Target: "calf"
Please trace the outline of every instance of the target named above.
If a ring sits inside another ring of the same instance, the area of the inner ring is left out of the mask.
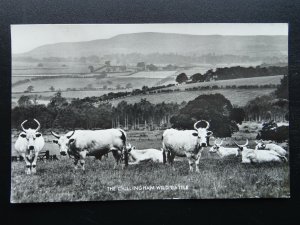
[[[150,161],[154,162],[163,163],[163,155],[161,150],[155,149],[148,149],[138,150],[134,147],[136,146],[131,146],[130,143],[127,147],[129,158],[133,160],[134,162],[129,164],[138,164]]]
[[[39,126],[35,129],[31,129],[31,128],[26,129],[22,126],[28,121],[26,120],[21,123],[21,127],[23,131],[19,134],[18,138],[15,143],[14,147],[18,154],[22,156],[26,164],[26,171],[25,169],[26,174],[36,173],[36,164],[39,152],[42,150],[45,144],[44,138],[43,138],[42,134],[37,131],[40,129],[40,124],[35,118],[34,120],[38,125]]]

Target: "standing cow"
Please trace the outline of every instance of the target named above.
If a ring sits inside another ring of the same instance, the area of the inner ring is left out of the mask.
[[[43,138],[41,133],[37,132],[40,128],[40,124],[35,118],[34,120],[38,125],[39,126],[35,129],[31,129],[31,128],[26,129],[22,126],[28,121],[26,120],[21,123],[21,127],[23,131],[24,132],[21,132],[16,142],[15,143],[15,149],[18,153],[18,154],[22,156],[26,164],[26,171],[25,169],[26,174],[36,173],[36,164],[39,152],[42,150],[45,144],[44,138]]]
[[[208,130],[210,123],[204,120],[199,120],[194,125],[194,130],[184,130],[168,129],[164,131],[162,139],[163,141],[162,146],[163,144],[163,152],[164,164],[166,159],[165,152],[167,151],[168,160],[174,170],[174,166],[173,164],[175,156],[183,157],[187,156],[189,164],[189,169],[192,173],[195,160],[196,162],[196,172],[199,172],[199,166],[201,155],[203,148],[207,146],[207,137],[211,136],[214,132]],[[201,122],[206,122],[206,128],[196,127]]]
[[[104,130],[79,130],[71,131],[66,134],[61,136],[52,131],[51,130],[52,135],[58,139],[52,141],[59,145],[60,153],[62,155],[68,155],[74,157],[74,161],[75,169],[77,169],[77,164],[79,160],[83,170],[85,170],[84,164],[86,156],[94,156],[97,158],[101,159],[101,157],[111,151],[116,161],[114,168],[116,168],[120,161],[124,158],[125,166],[129,165],[128,164],[128,155],[126,147],[126,133],[121,129],[108,129]]]

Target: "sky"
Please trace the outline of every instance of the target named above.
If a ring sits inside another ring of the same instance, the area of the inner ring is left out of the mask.
[[[177,23],[157,24],[49,24],[11,25],[12,54],[24,53],[38,47],[47,44],[51,44],[63,42],[74,42],[87,41],[99,39],[107,39],[120,34],[130,33],[147,32],[176,33],[182,34],[205,35],[288,35],[288,23],[282,23],[224,23]]]

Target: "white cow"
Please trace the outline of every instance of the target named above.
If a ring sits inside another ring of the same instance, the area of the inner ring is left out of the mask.
[[[257,145],[256,144],[255,150],[272,150],[276,152],[282,156],[286,156],[287,152],[287,151],[280,146],[273,143],[269,143],[265,144],[262,140],[258,141],[255,141]]]
[[[242,163],[256,163],[275,162],[280,162],[287,161],[287,158],[284,156],[282,156],[276,152],[272,150],[261,150],[249,149],[246,147],[248,144],[248,140],[247,140],[245,145],[238,145],[234,140],[234,142],[238,148],[241,152],[242,158]]]
[[[127,147],[129,158],[133,160],[134,162],[128,164],[138,164],[146,162],[153,161],[151,162],[163,163],[163,151],[161,150],[150,148],[152,149],[146,149],[138,150],[134,147],[136,146],[131,146],[130,143]]]
[[[16,141],[14,146],[17,153],[23,157],[26,164],[26,171],[25,169],[26,174],[36,173],[36,164],[39,152],[43,149],[45,143],[44,139],[42,135],[38,130],[40,129],[40,124],[35,118],[34,120],[38,125],[39,126],[35,129],[31,129],[31,128],[26,129],[22,126],[28,121],[26,120],[21,123],[21,127],[23,131],[19,135],[17,140]]]
[[[164,131],[162,139],[163,140],[162,144],[163,146],[164,162],[165,164],[165,152],[167,152],[168,160],[174,170],[174,166],[173,164],[175,156],[179,156],[184,157],[185,155],[188,159],[189,165],[189,169],[192,173],[195,160],[196,162],[196,172],[199,172],[199,166],[201,155],[203,148],[207,146],[207,137],[212,135],[213,131],[208,131],[209,125],[208,121],[203,120],[199,120],[194,125],[194,130],[184,130],[168,129]],[[197,124],[201,122],[206,122],[206,128],[197,128]]]
[[[58,144],[60,149],[60,154],[65,155],[74,156],[74,161],[75,169],[77,169],[77,164],[79,160],[81,165],[83,171],[85,168],[85,160],[86,156],[94,156],[97,158],[101,159],[102,156],[110,152],[112,152],[116,162],[114,168],[116,168],[120,161],[124,159],[126,167],[128,164],[128,154],[126,148],[126,133],[121,129],[106,129],[104,130],[79,130],[71,131],[64,135],[60,136],[51,130],[51,134],[59,140],[53,140],[53,142]]]
[[[238,156],[239,154],[238,148],[237,147],[235,148],[226,148],[222,146],[221,146],[223,142],[223,140],[221,140],[220,144],[219,142],[218,144],[216,140],[215,139],[214,145],[210,148],[209,152],[212,153],[216,153],[222,158],[224,158],[230,156]]]

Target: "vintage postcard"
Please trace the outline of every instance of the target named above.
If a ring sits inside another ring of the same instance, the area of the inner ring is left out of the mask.
[[[11,25],[12,62],[11,113],[11,203],[161,199],[290,198],[289,152],[288,45],[288,23],[219,23],[166,23],[159,24],[51,24]]]

